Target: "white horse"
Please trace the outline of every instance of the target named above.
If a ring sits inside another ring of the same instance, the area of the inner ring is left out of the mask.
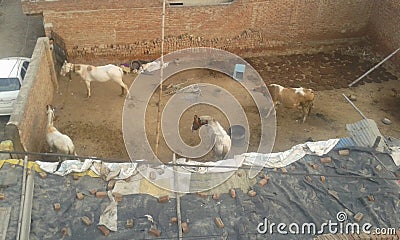
[[[215,140],[215,144],[213,148],[213,149],[215,153],[218,157],[222,158],[230,151],[231,145],[231,138],[223,128],[218,121],[215,121],[212,117],[208,116],[202,116],[198,117],[197,115],[194,115],[194,120],[192,124],[192,131],[197,130],[202,126],[205,125],[210,126],[212,131],[212,136]]]
[[[54,109],[51,105],[47,105],[46,109],[47,111],[46,112],[48,117],[47,128],[46,140],[50,148],[50,152],[56,151],[58,153],[69,155],[77,155],[75,151],[75,147],[70,137],[64,134],[63,134],[56,129],[53,124],[54,116]]]
[[[70,72],[76,72],[82,77],[86,84],[87,90],[87,95],[88,99],[91,95],[90,86],[91,81],[105,82],[111,80],[117,83],[121,86],[122,91],[121,96],[124,96],[124,90],[126,90],[129,97],[131,99],[127,85],[123,81],[123,74],[124,76],[123,70],[119,67],[115,65],[110,64],[103,66],[95,66],[82,64],[78,64],[68,63],[66,60],[61,68],[60,75],[64,76]]]

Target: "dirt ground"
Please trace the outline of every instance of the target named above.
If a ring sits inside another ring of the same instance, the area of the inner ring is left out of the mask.
[[[400,95],[399,72],[390,69],[384,64],[369,75],[358,84],[351,88],[346,86],[376,64],[383,57],[377,57],[372,54],[366,54],[369,49],[364,47],[359,49],[341,49],[328,53],[293,55],[289,56],[261,57],[246,59],[260,74],[266,83],[275,83],[290,87],[307,87],[316,90],[316,98],[313,110],[305,124],[299,123],[300,115],[300,110],[278,109],[277,114],[277,133],[273,152],[286,150],[297,144],[312,140],[316,141],[348,136],[344,125],[363,119],[344,98],[342,94],[356,96],[355,104],[367,117],[375,120],[384,135],[400,138]],[[129,157],[126,151],[121,130],[124,98],[119,96],[120,87],[113,82],[99,83],[92,83],[92,95],[91,99],[85,99],[86,90],[84,83],[78,75],[72,73],[72,80],[59,76],[61,94],[56,97],[53,104],[57,107],[55,125],[60,131],[69,135],[74,140],[78,155],[89,156],[94,156],[114,161],[127,161]],[[164,85],[183,83],[182,86],[203,82],[212,82],[230,91],[244,107],[250,123],[250,144],[249,151],[257,150],[260,133],[260,121],[256,107],[248,94],[237,82],[223,74],[203,69],[182,72],[169,78]],[[197,105],[186,111],[180,121],[180,130],[183,140],[190,145],[195,145],[199,142],[198,133],[192,133],[190,129],[194,113],[201,115],[212,115],[219,120],[224,128],[228,128],[227,121],[221,112],[209,106]],[[146,129],[150,143],[155,144],[158,92],[150,102],[146,115]],[[170,161],[172,154],[162,140],[160,143],[159,158],[164,161]],[[137,75],[125,75],[124,80],[129,86]],[[381,120],[385,117],[392,121],[392,125],[384,125]],[[165,93],[162,98],[164,104],[171,95]]]

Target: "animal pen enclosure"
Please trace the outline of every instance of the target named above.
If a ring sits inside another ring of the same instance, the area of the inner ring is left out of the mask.
[[[262,76],[266,84],[275,83],[293,87],[305,87],[314,89],[316,93],[316,100],[310,116],[304,124],[299,123],[300,111],[289,109],[277,109],[277,136],[273,151],[284,151],[299,143],[347,136],[345,125],[359,120],[360,116],[343,98],[340,94],[353,95],[357,98],[356,104],[368,117],[375,120],[384,135],[388,134],[395,137],[400,137],[399,125],[400,119],[399,113],[395,110],[400,100],[394,92],[400,92],[400,87],[398,83],[399,72],[384,64],[369,75],[352,89],[344,88],[351,82],[376,64],[382,58],[372,53],[367,44],[348,48],[339,48],[331,52],[312,54],[299,54],[286,56],[264,57],[258,57],[246,59]],[[63,132],[67,133],[74,141],[78,154],[98,157],[126,162],[129,158],[125,148],[122,132],[122,110],[124,102],[124,98],[118,96],[120,88],[117,84],[110,82],[92,84],[92,96],[89,100],[85,99],[85,85],[78,75],[73,74],[71,82],[66,78],[60,78],[60,89],[63,94],[55,97],[54,104],[58,109],[58,120],[54,123]],[[250,144],[249,151],[256,151],[260,135],[258,111],[248,93],[235,81],[231,77],[221,73],[205,69],[194,69],[175,74],[164,83],[164,92],[161,104],[163,106],[178,88],[197,83],[213,83],[231,91],[243,105],[250,122]],[[180,132],[184,142],[192,146],[199,143],[198,133],[192,133],[190,129],[194,114],[201,115],[211,115],[218,119],[226,130],[229,128],[227,121],[219,110],[209,106],[198,105],[189,109],[183,114],[179,123]],[[148,140],[154,148],[156,128],[158,91],[152,97],[146,112],[146,130]],[[166,162],[171,161],[172,153],[161,139],[159,154],[159,158]],[[124,75],[124,82],[130,87],[136,75]],[[385,125],[380,121],[385,116],[393,121],[393,125]],[[210,155],[200,160],[211,160]],[[364,55],[365,50],[372,54]]]

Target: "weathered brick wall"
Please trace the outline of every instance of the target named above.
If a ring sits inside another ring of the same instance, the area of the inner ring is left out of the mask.
[[[368,34],[370,38],[374,40],[378,49],[382,51],[386,56],[396,49],[400,47],[400,0],[382,0],[374,7],[372,13],[369,24]],[[400,51],[396,55],[391,58],[391,61],[400,64]]]
[[[14,110],[6,127],[6,139],[13,140],[15,151],[31,151],[40,152],[45,141],[45,131],[47,120],[45,105],[51,104],[57,85],[57,80],[53,69],[51,53],[49,47],[48,38],[38,38],[25,79],[16,102]]]
[[[365,35],[368,21],[374,4],[373,0],[235,0],[231,3],[211,6],[175,7],[167,6],[166,12],[165,31],[166,38],[165,47],[165,53],[192,46],[200,46],[221,48],[244,56],[297,51],[327,46],[358,38]],[[64,39],[70,60],[95,61],[100,59],[104,61],[119,61],[141,58],[153,59],[159,57],[160,51],[162,0],[111,1],[103,0],[92,1],[88,0],[66,1],[31,1],[23,0],[23,9],[26,14],[38,14],[43,13],[45,25],[48,31],[53,30]]]

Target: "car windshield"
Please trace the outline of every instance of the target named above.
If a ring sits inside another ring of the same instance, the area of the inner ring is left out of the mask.
[[[18,79],[19,78],[0,78],[0,92],[13,91],[19,90],[21,86],[20,87],[20,83]]]

